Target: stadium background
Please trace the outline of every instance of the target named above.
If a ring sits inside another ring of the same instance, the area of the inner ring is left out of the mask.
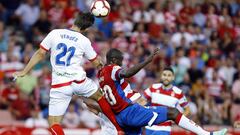
[[[160,53],[149,66],[141,71],[129,80],[134,89],[141,92],[151,84],[155,82],[159,82],[159,77],[162,67],[171,65],[174,69],[176,76],[175,84],[181,88],[187,96],[189,101],[192,114],[190,118],[210,130],[217,129],[224,126],[228,127],[232,132],[236,132],[240,130],[233,127],[235,122],[240,120],[240,4],[240,0],[108,0],[111,5],[111,13],[107,18],[97,19],[95,25],[86,34],[90,39],[93,46],[99,55],[103,58],[107,50],[111,47],[117,48],[124,52],[124,65],[130,66],[142,61],[156,46],[161,48]],[[48,60],[42,61],[36,66],[32,72],[23,78],[18,79],[16,83],[12,83],[12,73],[23,68],[35,51],[39,47],[39,43],[51,29],[58,28],[68,28],[73,22],[74,16],[79,12],[89,11],[89,6],[93,0],[0,0],[0,123],[1,131],[8,129],[19,132],[22,131],[26,134],[36,128],[47,128],[47,108],[49,97],[48,95],[51,78],[50,64]],[[88,111],[79,98],[73,97],[72,101],[63,121],[63,126],[73,134],[76,129],[76,134],[85,134],[81,131],[96,131],[99,127],[99,119]],[[96,72],[90,63],[87,60],[84,66],[87,72],[88,76],[96,80],[95,76]],[[175,127],[173,131],[183,131],[182,129]],[[181,133],[175,132],[176,135]]]

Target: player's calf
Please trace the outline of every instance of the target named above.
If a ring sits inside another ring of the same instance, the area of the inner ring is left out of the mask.
[[[52,135],[64,135],[63,129],[62,128],[60,124],[62,120],[63,116],[49,116],[48,120],[50,128],[51,129],[49,129]]]
[[[175,121],[175,123],[181,127],[193,132],[194,133],[198,134],[199,135],[225,135],[227,131],[226,129],[221,130],[219,131],[213,132],[209,132],[205,130],[201,127],[191,120],[189,119],[180,112],[175,108],[168,108],[167,116],[169,120],[171,120]]]

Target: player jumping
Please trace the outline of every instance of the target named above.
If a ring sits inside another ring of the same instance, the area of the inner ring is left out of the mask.
[[[54,135],[64,135],[63,129],[60,125],[64,114],[69,104],[73,94],[86,97],[97,101],[101,108],[103,112],[114,124],[119,131],[121,130],[109,105],[109,104],[103,96],[97,85],[90,79],[86,77],[86,73],[82,66],[84,62],[84,57],[91,61],[96,68],[102,68],[102,61],[98,58],[96,53],[92,47],[90,40],[81,33],[85,32],[87,28],[93,25],[94,21],[94,16],[90,13],[82,13],[77,16],[74,22],[73,26],[69,29],[56,29],[51,31],[44,39],[41,43],[39,48],[26,66],[22,71],[14,73],[14,77],[22,77],[26,75],[38,62],[42,60],[49,50],[51,57],[50,59],[52,68],[52,81],[50,93],[49,110],[49,115],[48,119],[50,127],[50,132]]]

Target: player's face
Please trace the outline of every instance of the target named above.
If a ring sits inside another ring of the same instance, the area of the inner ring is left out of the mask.
[[[174,79],[174,76],[172,72],[167,70],[166,70],[162,72],[161,79],[162,83],[166,86],[170,84],[171,84]]]

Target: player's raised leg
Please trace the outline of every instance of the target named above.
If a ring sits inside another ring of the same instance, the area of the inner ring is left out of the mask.
[[[167,111],[167,117],[169,120],[173,120],[177,125],[181,127],[199,135],[225,135],[227,131],[227,129],[223,129],[219,131],[211,132],[205,130],[201,127],[191,120],[189,119],[177,110],[178,109],[172,108],[168,108]],[[158,124],[156,118],[156,122],[155,120],[154,124]]]

